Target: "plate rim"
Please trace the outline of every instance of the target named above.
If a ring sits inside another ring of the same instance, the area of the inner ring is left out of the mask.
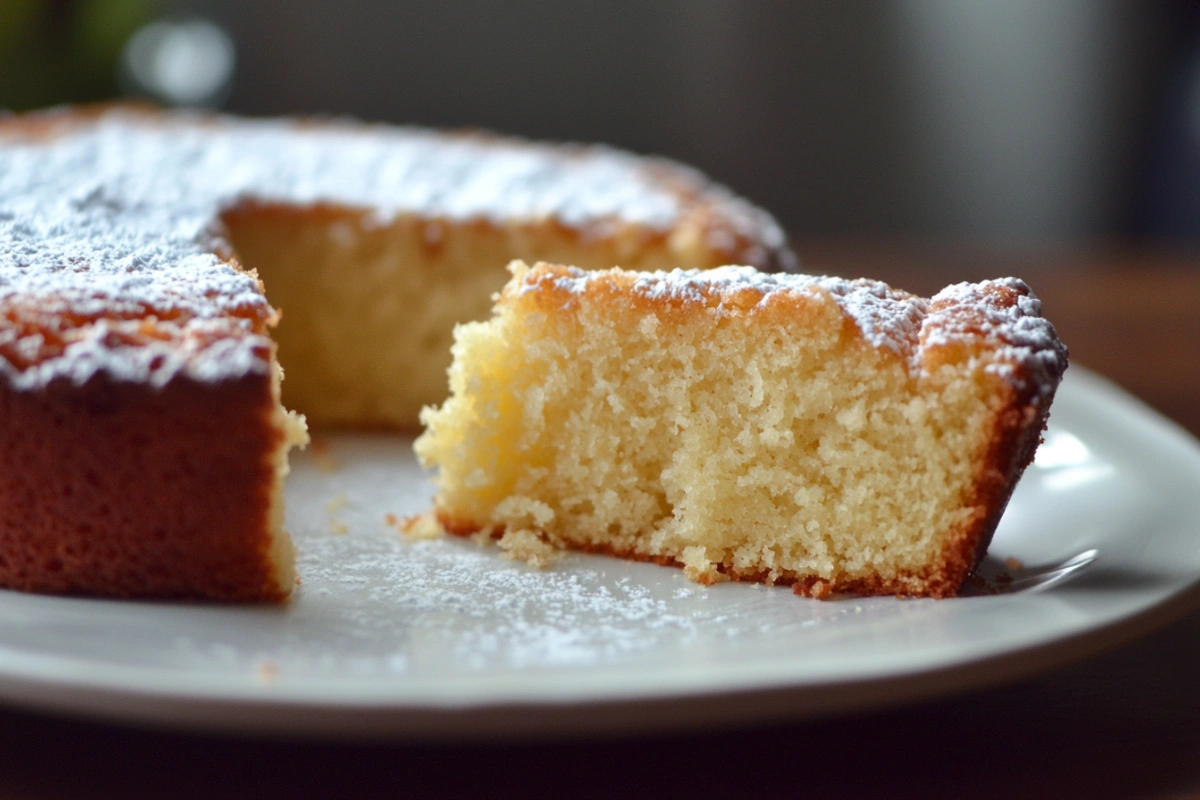
[[[671,691],[630,689],[580,698],[551,693],[541,697],[493,695],[491,699],[476,697],[420,703],[397,697],[304,697],[272,695],[270,682],[256,684],[255,692],[223,686],[221,694],[162,689],[150,683],[137,685],[137,667],[108,667],[133,677],[122,685],[13,669],[13,654],[0,642],[0,702],[30,710],[177,729],[280,735],[289,737],[410,738],[414,736],[445,741],[572,734],[583,735],[689,729],[700,726],[753,724],[784,719],[792,721],[899,705],[1013,681],[1118,647],[1181,618],[1200,605],[1200,571],[1147,606],[1072,633],[1025,646],[1005,648],[945,663],[841,679],[789,681],[778,675],[734,685],[714,683]],[[1073,365],[1071,378],[1082,402],[1105,413],[1123,416],[1156,433],[1155,448],[1167,441],[1200,474],[1200,443],[1187,431],[1107,379]],[[39,658],[17,653],[17,663]],[[630,714],[635,708],[651,713]]]

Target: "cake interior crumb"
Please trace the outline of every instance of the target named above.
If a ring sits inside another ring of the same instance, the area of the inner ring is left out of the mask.
[[[821,598],[856,584],[903,595],[956,592],[960,576],[943,578],[926,570],[956,545],[953,537],[981,513],[971,495],[999,407],[1007,396],[984,368],[947,361],[914,372],[903,355],[870,345],[833,298],[819,289],[766,296],[748,292],[702,298],[689,307],[629,299],[619,274],[589,282],[586,290],[521,291],[521,265],[489,322],[463,324],[457,329],[449,401],[422,414],[428,428],[415,445],[423,464],[438,467],[438,506],[485,542],[496,531],[508,556],[538,562],[548,543],[651,560],[669,559],[702,585],[730,578],[804,585],[804,593]]]

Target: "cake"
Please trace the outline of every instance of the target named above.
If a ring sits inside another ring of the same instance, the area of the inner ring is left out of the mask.
[[[451,134],[340,121],[254,121],[200,114],[104,106],[0,118],[0,506],[0,586],[30,591],[240,601],[282,601],[295,586],[292,546],[282,527],[287,451],[307,438],[301,412],[315,425],[414,429],[420,407],[443,399],[453,323],[486,315],[509,258],[560,259],[587,267],[684,265],[706,269],[734,259],[777,270],[792,260],[779,228],[768,215],[687,167],[601,147],[534,144],[480,133]],[[288,372],[281,399],[281,360]]]
[[[1038,445],[1068,355],[1028,286],[1015,278],[955,285],[926,300],[873,281],[761,272],[747,266],[664,272],[598,271],[517,262],[489,320],[463,324],[456,330],[448,400],[422,414],[427,428],[414,447],[424,466],[436,470],[436,521],[450,533],[500,538],[528,551],[532,541],[682,567],[688,577],[706,584],[728,579],[790,585],[797,594],[822,597],[835,593],[945,597],[956,594],[985,551],[1011,493]]]

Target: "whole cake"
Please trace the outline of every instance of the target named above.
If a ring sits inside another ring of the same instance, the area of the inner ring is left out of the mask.
[[[216,116],[103,107],[0,118],[0,408],[0,586],[47,592],[240,600],[282,600],[294,587],[292,547],[282,527],[282,486],[289,448],[306,440],[303,419],[283,409],[276,347],[289,372],[285,402],[318,424],[413,428],[421,405],[443,399],[453,323],[485,315],[510,258],[557,259],[589,267],[686,265],[703,269],[736,260],[775,270],[791,263],[782,234],[770,217],[687,167],[599,147],[538,145],[481,134],[455,134],[338,122],[249,121]]]
[[[791,584],[797,593],[821,597],[833,592],[944,597],[955,594],[982,556],[1020,475],[1033,457],[1068,355],[1026,284],[1010,279],[952,286],[926,300],[872,281],[768,274],[744,267],[664,272],[600,271],[517,263],[490,320],[459,326],[447,402],[422,414],[428,429],[415,444],[421,462],[437,470],[436,515],[450,533],[491,535],[520,544],[531,541],[676,565],[702,584],[725,579]]]

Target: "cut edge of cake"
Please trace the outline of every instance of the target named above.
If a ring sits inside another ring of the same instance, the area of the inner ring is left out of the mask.
[[[281,401],[281,386],[283,379],[283,370],[273,355],[271,381],[273,405],[270,424],[278,436],[278,443],[269,456],[273,475],[268,504],[267,532],[270,539],[265,555],[278,592],[263,592],[268,599],[283,600],[289,596],[298,582],[295,565],[296,551],[292,538],[284,526],[286,506],[285,499],[285,480],[290,471],[290,452],[294,449],[304,449],[310,442],[305,416],[286,409]]]

